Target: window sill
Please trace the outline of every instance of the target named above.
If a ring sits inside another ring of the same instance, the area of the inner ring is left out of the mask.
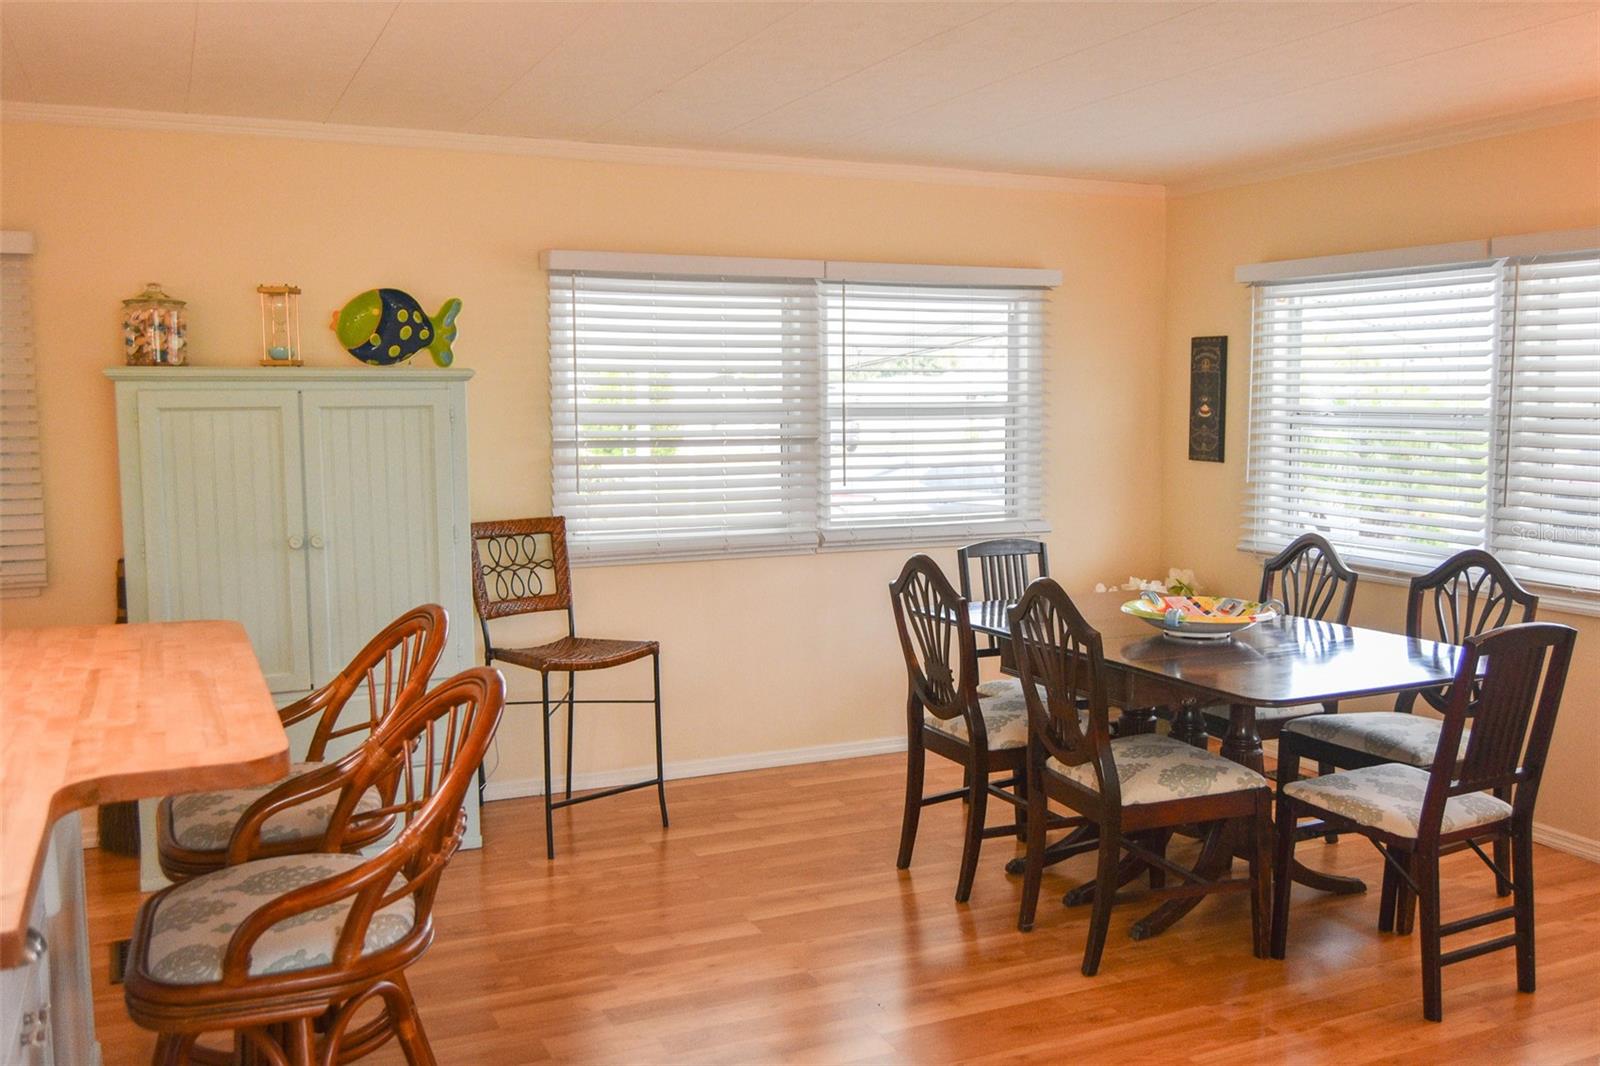
[[[1538,608],[1541,614],[1545,611],[1589,617],[1600,617],[1600,595],[1590,596],[1574,593],[1569,590],[1553,589],[1533,583],[1524,583],[1525,587],[1539,596]],[[1407,588],[1412,578],[1427,572],[1419,569],[1413,572],[1373,567],[1369,564],[1347,563],[1364,581]],[[1240,548],[1241,553],[1263,560],[1274,554],[1247,548]]]

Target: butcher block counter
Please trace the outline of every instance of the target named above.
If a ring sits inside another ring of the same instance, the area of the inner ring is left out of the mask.
[[[225,621],[186,622],[23,629],[0,631],[0,971],[6,1063],[31,1038],[38,1051],[21,1062],[80,1061],[99,1057],[92,1035],[77,810],[95,805],[176,793],[268,783],[287,774],[288,742],[262,672],[242,625]],[[39,999],[38,1009],[30,1009],[30,994]]]

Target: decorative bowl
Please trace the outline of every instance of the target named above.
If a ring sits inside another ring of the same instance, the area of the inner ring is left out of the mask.
[[[1120,611],[1145,621],[1169,639],[1189,641],[1222,641],[1260,622],[1277,618],[1282,607],[1274,602],[1265,603],[1228,597],[1186,596],[1146,592],[1138,598],[1124,603]]]

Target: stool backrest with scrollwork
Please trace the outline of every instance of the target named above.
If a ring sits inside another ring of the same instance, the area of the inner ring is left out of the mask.
[[[486,655],[492,658],[493,647],[489,632],[489,620],[516,615],[566,610],[571,634],[573,615],[564,517],[554,516],[478,522],[471,526],[474,601],[484,638]]]

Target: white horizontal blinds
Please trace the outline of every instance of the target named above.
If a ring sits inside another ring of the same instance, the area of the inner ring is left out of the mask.
[[[569,520],[573,558],[617,561],[768,551],[796,545],[814,546],[818,418],[816,386],[817,315],[814,282],[807,278],[704,276],[551,270],[550,319],[554,507]]]
[[[1325,533],[1349,560],[1404,570],[1424,570],[1445,555],[1486,542],[1499,271],[1491,264],[1261,284],[1254,291],[1248,489],[1242,548],[1270,553],[1308,529]]]
[[[1593,252],[1510,261],[1506,266],[1506,296],[1502,321],[1502,362],[1499,376],[1501,421],[1496,469],[1498,478],[1492,550],[1523,580],[1577,591],[1600,592],[1600,253]]]
[[[827,282],[822,285],[824,303],[825,451],[821,528],[824,543],[905,540],[913,537],[1030,531],[1041,528],[1043,424],[1041,372],[1046,290],[1033,287]]]
[[[0,595],[33,595],[46,584],[45,547],[34,346],[30,293],[30,255],[8,252],[0,255]]]

